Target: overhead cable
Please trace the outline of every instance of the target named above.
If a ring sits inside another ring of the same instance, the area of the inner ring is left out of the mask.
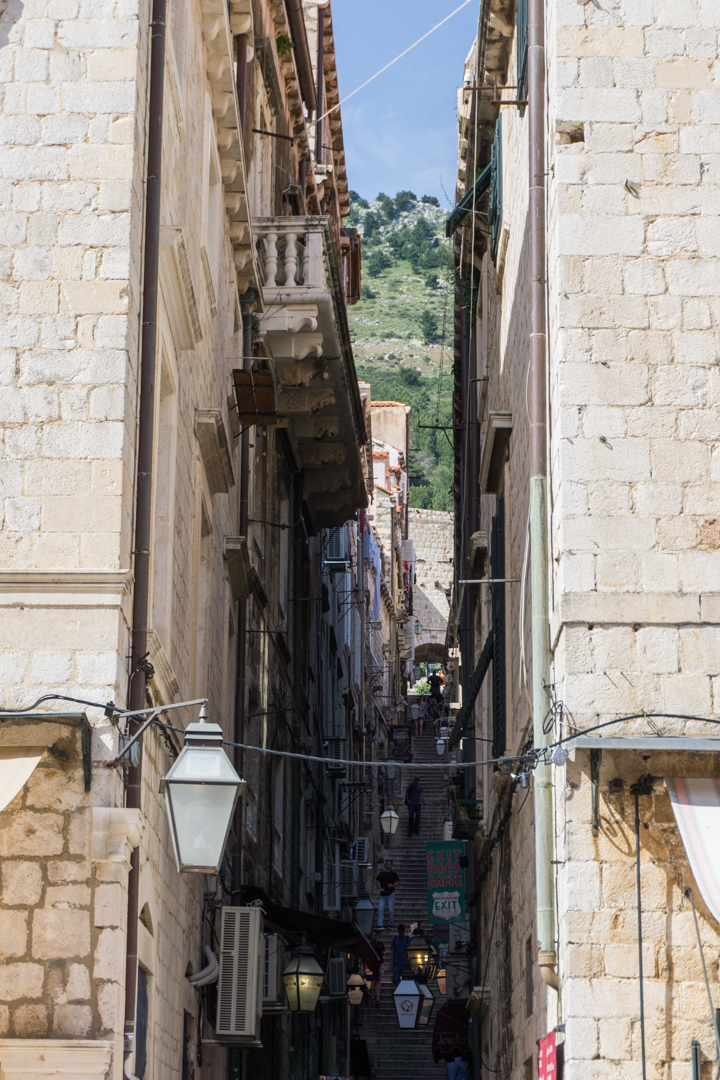
[[[440,27],[471,2],[471,0],[465,0],[457,8],[387,64],[349,94],[347,95],[323,114],[317,118],[316,123],[320,122],[333,112],[337,110],[343,104],[412,50]]]

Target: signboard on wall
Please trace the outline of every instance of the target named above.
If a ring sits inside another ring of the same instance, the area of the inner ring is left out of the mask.
[[[428,902],[428,918],[431,923],[448,923],[465,920],[465,873],[459,862],[463,854],[463,842],[452,841],[426,842],[426,859]]]
[[[538,1080],[557,1080],[557,1056],[556,1033],[554,1030],[538,1040]]]

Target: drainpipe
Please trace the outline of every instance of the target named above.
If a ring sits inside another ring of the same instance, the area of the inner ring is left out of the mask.
[[[248,35],[244,33],[236,36],[237,60],[237,74],[236,81],[238,101],[238,108],[242,135],[244,136],[246,120],[247,78]]]
[[[246,670],[247,600],[243,596],[238,602],[238,621],[236,639],[236,679],[234,713],[234,742],[244,742]],[[240,437],[241,451],[239,490],[239,511],[238,530],[241,537],[248,538],[249,517],[248,502],[250,466],[249,453],[250,427],[244,426]],[[241,904],[242,850],[243,823],[242,818],[242,801],[238,799],[234,819],[235,846],[232,856],[233,884],[232,904]],[[241,296],[243,371],[250,371],[252,364],[252,328],[250,306],[254,299],[254,290],[249,290]],[[243,755],[240,748],[236,746],[234,756],[235,769],[242,775]]]
[[[148,111],[148,134],[140,371],[137,471],[135,495],[134,577],[129,708],[139,710],[145,708],[146,674],[140,663],[147,654],[150,574],[150,551],[152,520],[152,480],[157,353],[157,325],[164,71],[166,0],[153,0],[150,28],[150,81]],[[137,975],[139,864],[139,850],[133,849],[128,885],[124,1036],[126,1053],[134,1053]],[[141,808],[142,744],[141,739],[138,743],[138,765],[128,770],[126,805],[131,808]],[[137,725],[130,721],[131,731]]]
[[[316,93],[317,103],[317,115],[321,116],[324,86],[324,7],[317,7],[317,87]],[[316,123],[315,150],[315,159],[318,164],[322,163],[323,159],[322,134],[322,120],[318,119]]]
[[[530,334],[529,343],[530,383],[530,538],[532,617],[532,689],[535,750],[547,746],[551,737],[542,730],[548,699],[545,689],[550,677],[547,487],[547,372],[545,176],[545,85],[544,0],[529,0],[528,16],[529,180],[529,248]],[[537,935],[539,946],[538,963],[544,982],[557,991],[561,988],[556,968],[553,857],[553,809],[550,764],[537,765],[534,776]]]
[[[311,59],[301,0],[286,0],[286,9],[294,46],[294,55],[303,99],[310,114],[318,107],[313,80]]]

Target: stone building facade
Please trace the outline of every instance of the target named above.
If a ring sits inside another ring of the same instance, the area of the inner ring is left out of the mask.
[[[555,956],[538,956],[534,793],[526,799],[523,763],[481,766],[465,794],[484,802],[475,840],[475,1058],[504,1077],[530,1077],[538,1067],[537,1040],[554,1030],[566,1077],[639,1075],[643,1058],[637,911],[642,911],[645,1064],[648,1077],[690,1075],[693,1039],[698,1041],[703,1074],[715,1069],[718,1056],[688,889],[692,890],[706,961],[718,950],[720,928],[689,866],[663,777],[718,777],[717,756],[692,739],[713,736],[717,719],[718,572],[716,451],[718,315],[714,284],[718,195],[717,12],[704,5],[542,4],[484,4],[476,40],[463,71],[465,90],[458,90],[459,166],[456,210],[450,219],[459,279],[456,312],[456,406],[473,421],[467,441],[458,440],[457,513],[470,521],[456,540],[455,606],[466,642],[461,683],[466,700],[482,680],[475,705],[466,711],[464,751],[495,759],[533,750],[531,612],[528,539],[530,482],[529,366],[531,322],[529,152],[534,107],[525,52],[540,10],[544,20],[544,153],[546,271],[548,435],[547,562],[550,601],[543,615],[551,652],[544,727],[549,743],[592,729],[585,742],[568,742],[569,760],[553,765],[551,850]],[[503,579],[470,595],[457,584],[461,577]],[[635,791],[639,807],[639,893],[636,887]],[[709,965],[710,994],[718,1001],[718,972]],[[483,649],[495,633],[492,664]]]
[[[420,633],[415,635],[414,646],[415,659],[419,661],[435,661],[443,659],[449,612],[449,600],[453,579],[453,521],[450,512],[411,508],[408,511],[408,536],[413,542],[416,558],[414,593],[414,619],[420,620]]]
[[[1,526],[0,533],[0,765],[19,782],[0,808],[0,1071],[5,1076],[70,1074],[91,1077],[294,1077],[346,1070],[349,1042],[347,998],[325,995],[323,1032],[267,1007],[258,1039],[222,1045],[215,1039],[213,986],[197,991],[186,978],[206,964],[205,946],[217,952],[220,908],[270,899],[287,955],[302,935],[286,923],[294,911],[324,964],[336,953],[311,920],[323,914],[341,935],[354,889],[341,890],[340,867],[363,828],[359,804],[321,764],[264,754],[267,749],[323,758],[332,739],[355,759],[363,754],[364,694],[361,619],[362,566],[356,517],[372,488],[365,417],[354,371],[345,306],[359,296],[360,242],[342,223],[349,206],[339,109],[318,128],[308,121],[339,102],[330,5],[261,1],[27,0],[0,5],[0,305]],[[200,705],[163,714],[175,731],[152,727],[142,736],[142,757],[116,758],[138,724],[117,712],[204,699],[228,741],[257,749],[226,748],[247,784],[219,876],[177,874],[160,786]],[[147,619],[136,618],[145,565]],[[139,463],[149,431],[150,459]]]

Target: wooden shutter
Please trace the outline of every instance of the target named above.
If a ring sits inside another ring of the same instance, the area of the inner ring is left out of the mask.
[[[526,98],[527,82],[528,36],[528,0],[516,0],[516,40],[517,62],[517,99],[522,100]]]
[[[495,127],[495,132],[492,146],[491,167],[491,176],[489,202],[489,221],[491,232],[491,259],[496,259],[502,222],[502,139],[501,116],[498,116]]]

